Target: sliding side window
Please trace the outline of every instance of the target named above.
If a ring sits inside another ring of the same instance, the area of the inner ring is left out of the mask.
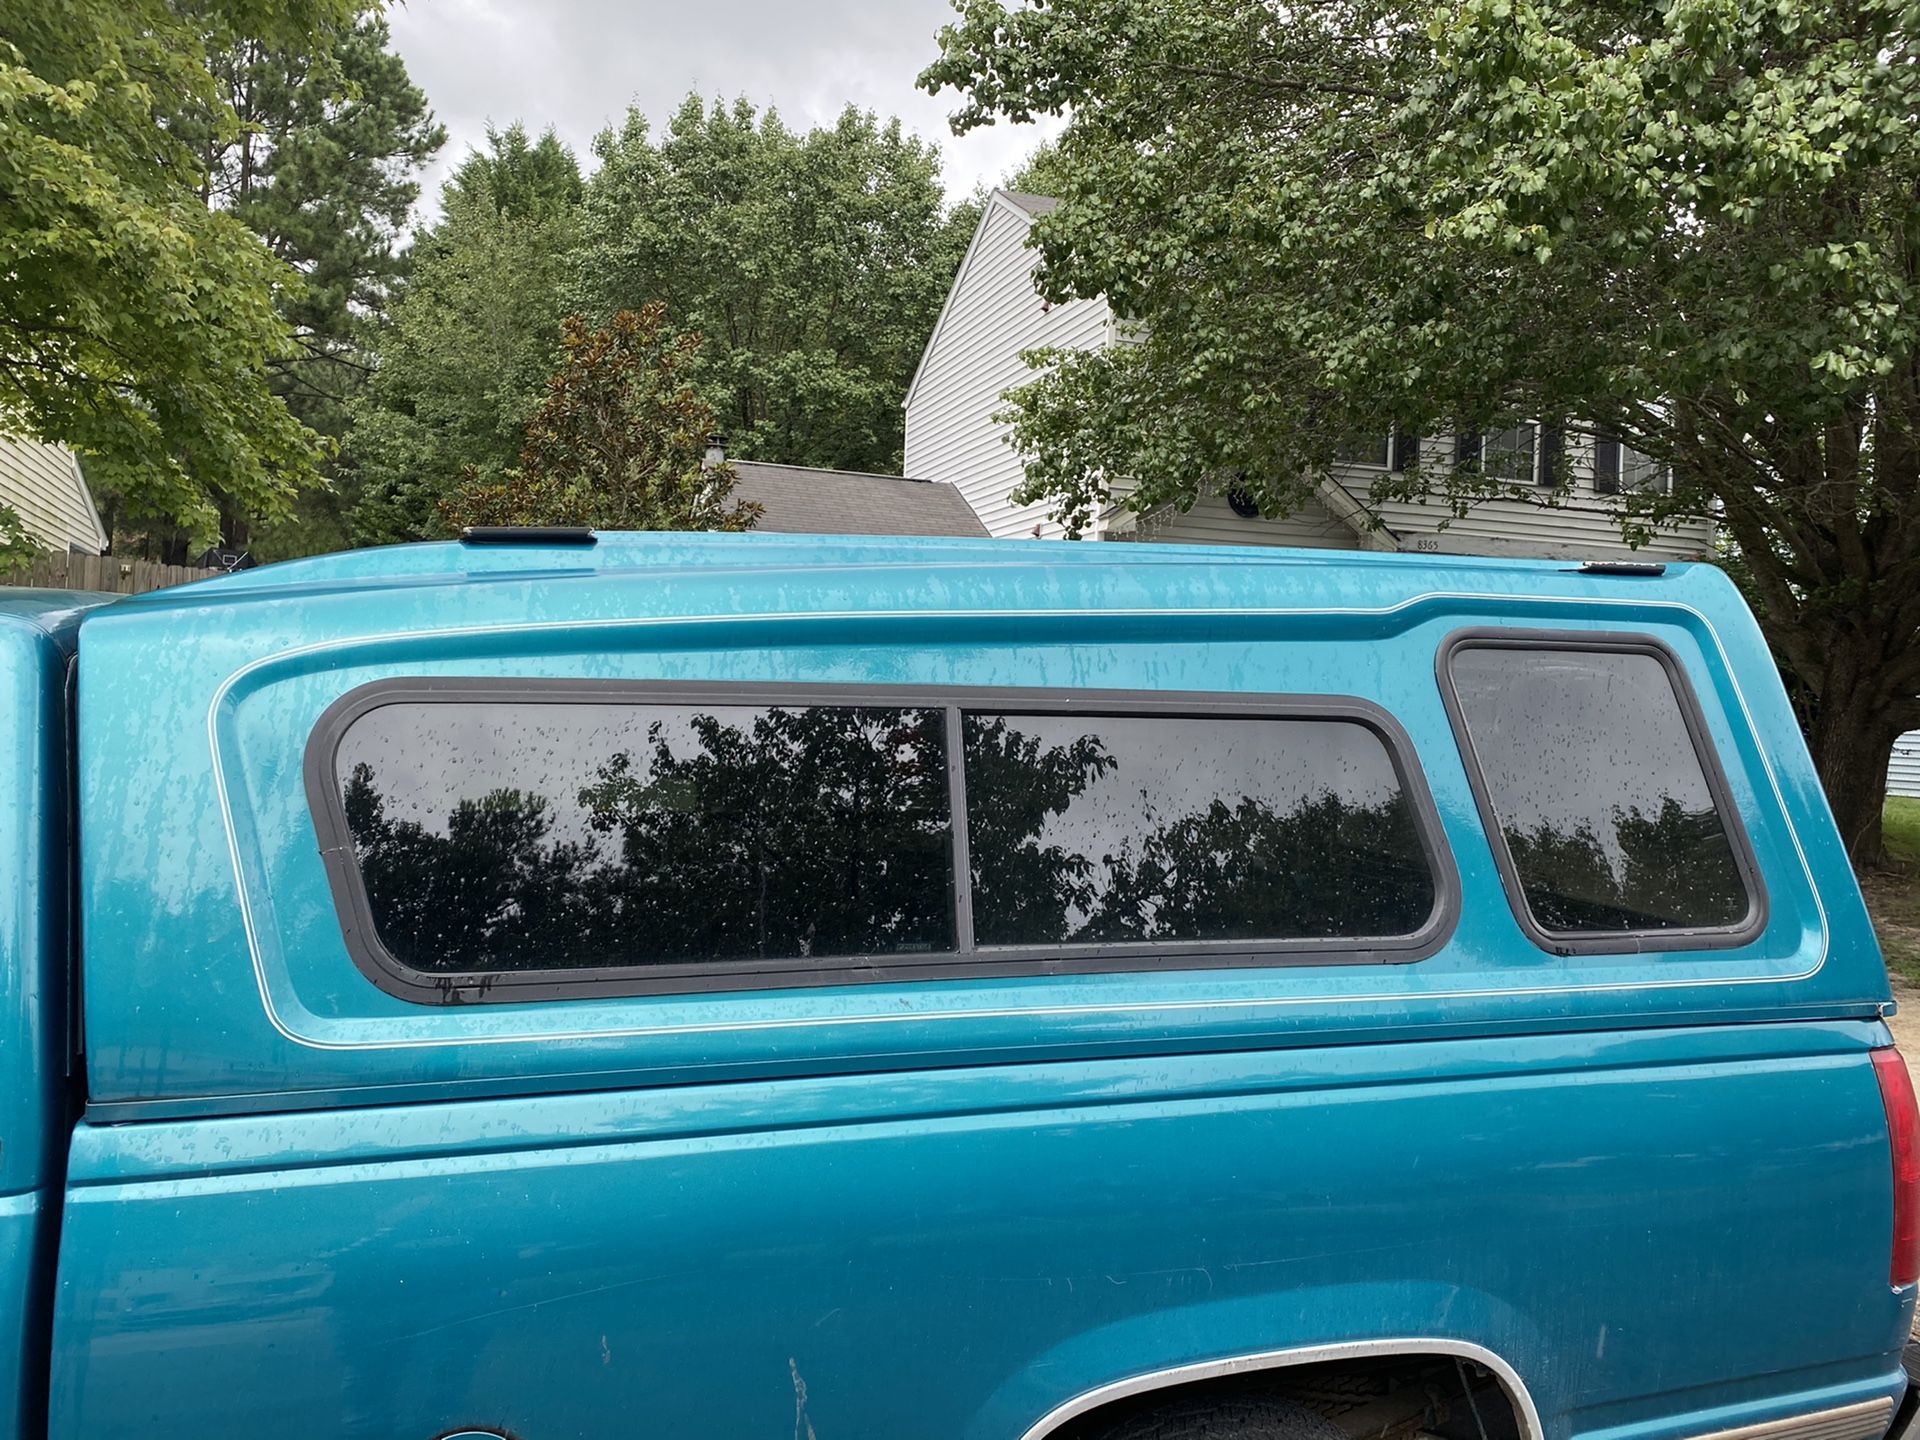
[[[1426,926],[1436,907],[1436,881],[1406,787],[1379,732],[1350,720],[968,713],[963,728],[974,928],[982,947],[1398,938]]]
[[[323,718],[309,749],[308,789],[348,947],[371,979],[410,999],[481,1000],[524,994],[647,993],[945,974],[1419,958],[1439,945],[1458,895],[1427,797],[1397,725],[1362,702],[1317,698],[1087,696],[1019,691],[913,692],[528,682],[390,681],[355,691]]]
[[[1741,943],[1756,933],[1764,916],[1757,873],[1695,703],[1672,656],[1649,641],[1467,637],[1452,644],[1443,663],[1451,702],[1491,842],[1524,925],[1547,948],[1568,951],[1678,948]]]
[[[642,963],[773,961],[951,951],[956,943],[950,880],[952,838],[943,712],[933,709],[850,706],[672,706],[546,702],[505,696],[499,700],[384,703],[353,720],[339,737],[333,768],[349,852],[360,882],[366,917],[385,952],[404,969],[429,975],[593,969]]]

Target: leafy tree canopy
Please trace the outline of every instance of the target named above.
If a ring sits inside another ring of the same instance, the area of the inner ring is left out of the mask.
[[[901,404],[971,232],[970,213],[953,218],[945,208],[936,148],[904,133],[899,122],[848,109],[834,125],[797,135],[772,112],[758,113],[746,101],[709,106],[691,95],[657,138],[637,111],[595,141],[601,167],[587,184],[574,291],[580,309],[597,318],[659,298],[707,339],[695,374],[737,453],[752,458],[862,470],[898,471],[904,442]]]
[[[1025,499],[1051,497],[1071,522],[1104,502],[1104,477],[1129,478],[1134,508],[1190,503],[1198,488],[1239,477],[1270,514],[1300,506],[1345,437],[1396,426],[1428,435],[1542,418],[1615,435],[1675,469],[1670,493],[1625,496],[1620,519],[1630,539],[1673,515],[1717,514],[1737,543],[1748,588],[1806,713],[1816,759],[1855,858],[1877,859],[1886,756],[1896,733],[1920,724],[1920,276],[1920,58],[1906,0],[1337,0],[1297,7],[1252,0],[964,0],[923,85],[962,92],[956,128],[1070,112],[1057,157],[1063,204],[1038,226],[1043,290],[1055,300],[1104,294],[1142,343],[1064,357],[1014,400],[1017,439],[1031,459]],[[1463,506],[1511,487],[1500,477],[1432,466],[1382,484]]]
[[[407,266],[400,234],[418,194],[417,173],[445,140],[421,93],[392,49],[385,20],[369,11],[317,52],[291,52],[245,37],[209,54],[222,108],[218,115],[190,109],[174,123],[201,161],[200,193],[205,203],[246,223],[299,278],[279,294],[280,309],[292,330],[293,347],[271,365],[271,384],[297,419],[325,437],[338,438],[348,426],[348,403],[369,374],[364,344]],[[217,492],[220,543],[268,558],[346,543],[339,493],[329,484],[308,486],[295,498],[293,514],[262,529],[239,497]],[[169,516],[142,515],[114,490],[96,490],[117,548],[126,547],[121,521],[146,525],[140,548],[157,558],[178,562],[190,557],[192,536]],[[338,466],[330,458],[322,469],[325,481],[337,479]]]
[[[486,150],[473,150],[446,181],[442,205],[483,204],[504,215],[536,219],[567,213],[583,199],[583,183],[577,159],[551,128],[532,140],[522,124],[515,123],[503,129],[488,127]]]
[[[674,333],[667,323],[665,306],[657,301],[638,312],[620,311],[606,328],[595,331],[579,316],[568,317],[563,326],[564,365],[548,384],[545,401],[528,424],[519,464],[496,483],[473,473],[441,506],[446,525],[567,525],[622,530],[745,530],[759,517],[758,505],[726,502],[735,480],[731,466],[703,464],[714,417],[686,377],[701,344],[698,335]]]
[[[28,530],[18,513],[10,507],[0,503],[0,577],[26,569],[43,549]]]
[[[441,220],[415,241],[412,272],[372,342],[375,372],[353,403],[353,429],[345,445],[358,500],[351,522],[357,539],[374,542],[416,539],[440,532],[439,501],[459,486],[469,469],[485,484],[501,483],[524,442],[527,422],[541,403],[545,381],[559,362],[563,297],[582,186],[577,161],[550,131],[534,142],[517,126],[489,134],[488,149],[469,155],[443,187]]]
[[[275,303],[294,278],[237,216],[208,208],[200,188],[203,167],[178,118],[198,113],[211,131],[233,135],[238,125],[210,69],[209,52],[256,42],[288,56],[323,52],[353,23],[355,0],[215,0],[185,8],[154,0],[80,0],[49,6],[13,0],[0,34],[0,433],[70,444],[89,453],[91,474],[153,511],[210,523],[216,487],[261,514],[283,509],[296,483],[314,477],[321,445],[272,392],[267,367],[290,354],[290,330]]]

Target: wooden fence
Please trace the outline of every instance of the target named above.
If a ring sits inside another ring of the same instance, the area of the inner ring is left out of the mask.
[[[195,581],[221,573],[215,570],[106,556],[49,553],[36,560],[24,571],[12,571],[0,576],[1,585],[137,594]]]

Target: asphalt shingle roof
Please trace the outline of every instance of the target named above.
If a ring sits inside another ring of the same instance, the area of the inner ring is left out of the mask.
[[[1037,195],[1029,193],[1007,190],[1003,192],[1010,201],[1031,216],[1037,217],[1048,213],[1058,206],[1058,200],[1053,197]]]
[[[731,462],[738,478],[730,499],[758,502],[765,508],[755,530],[779,533],[953,536],[982,537],[989,534],[958,489],[952,485],[883,475],[738,460]]]

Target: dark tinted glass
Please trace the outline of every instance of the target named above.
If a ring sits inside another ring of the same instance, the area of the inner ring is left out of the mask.
[[[1627,932],[1734,926],[1749,914],[1750,898],[1668,671],[1658,657],[1644,653],[1465,647],[1453,653],[1451,678],[1491,802],[1532,915],[1544,930],[1560,932]]]
[[[1404,936],[1419,930],[1433,912],[1436,888],[1407,797],[1381,738],[1365,725],[1333,720],[969,714],[963,726],[975,933],[980,945],[1194,941]]]
[[[942,711],[924,709],[541,703],[516,699],[498,702],[393,703],[367,712],[345,730],[336,759],[347,826],[379,938],[401,963],[426,972],[516,971],[735,959],[790,959],[952,950],[951,832]]]

